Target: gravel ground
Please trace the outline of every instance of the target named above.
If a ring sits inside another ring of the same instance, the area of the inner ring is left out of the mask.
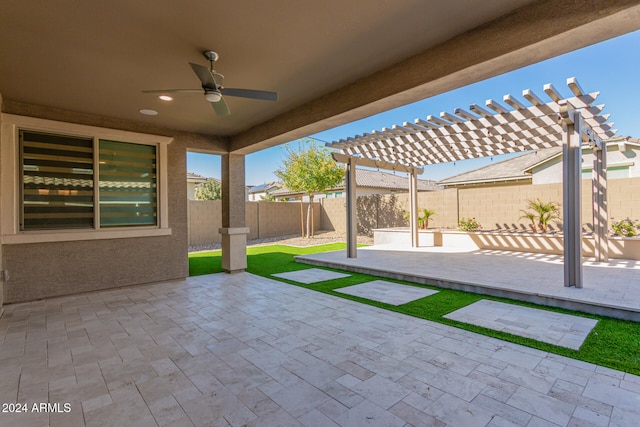
[[[300,235],[292,235],[250,240],[247,243],[248,246],[261,246],[274,244],[278,244],[301,247],[329,244],[329,243],[346,242],[346,233],[333,231],[317,231],[314,237],[309,239],[300,237]],[[210,244],[211,245],[193,246],[189,246],[189,252],[197,252],[213,250],[222,248],[220,243]],[[373,244],[373,238],[366,236],[358,236],[358,244]]]

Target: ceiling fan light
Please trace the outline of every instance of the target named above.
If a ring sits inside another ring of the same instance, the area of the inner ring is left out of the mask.
[[[218,102],[221,100],[222,96],[220,92],[214,91],[215,92],[210,92],[205,94],[205,99],[210,102]]]

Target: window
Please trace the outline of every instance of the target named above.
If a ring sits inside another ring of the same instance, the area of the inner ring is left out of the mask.
[[[93,139],[79,138],[24,131],[20,133],[22,166],[22,199],[23,203],[21,229],[26,230],[93,227],[94,202]]]
[[[152,146],[100,140],[99,145],[99,185],[100,227],[115,227],[153,225],[157,225],[156,160],[156,147]]]
[[[25,231],[34,230],[80,229],[140,226],[156,226],[158,222],[157,172],[156,168],[157,156],[157,146],[82,137],[69,136],[22,130],[20,134],[20,153],[22,173],[22,204],[20,229]]]

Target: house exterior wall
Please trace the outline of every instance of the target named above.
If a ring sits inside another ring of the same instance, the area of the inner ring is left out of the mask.
[[[4,284],[5,303],[27,301],[47,297],[150,282],[183,278],[188,275],[187,250],[185,164],[187,154],[182,141],[175,141],[168,146],[169,210],[171,236],[79,241],[20,244],[4,244],[2,252],[4,268],[10,272],[10,279]]]
[[[189,133],[170,132],[160,128],[105,118],[17,103],[9,106],[3,102],[3,112],[45,119],[150,134],[172,136],[173,140],[167,147],[167,191],[168,235],[148,237],[108,238],[93,240],[2,244],[0,251],[2,259],[2,268],[9,272],[9,280],[4,283],[4,304],[68,294],[151,282],[185,278],[188,274],[188,238],[186,168],[186,150],[190,148],[220,152],[225,146],[222,140]],[[13,181],[18,178],[0,172],[0,180]],[[5,144],[9,141],[0,140],[0,144]]]
[[[620,145],[611,144],[608,148],[607,155],[607,161],[609,168],[608,179],[612,181],[621,178],[635,178],[640,177],[640,149],[635,146],[627,145],[623,145],[624,150],[620,151]],[[532,170],[532,183],[535,185],[557,183],[562,183],[562,158],[558,157],[546,163],[537,167]],[[591,150],[588,149],[583,151],[583,161],[582,165],[583,173],[583,179],[592,179],[591,169],[593,165],[594,156]]]

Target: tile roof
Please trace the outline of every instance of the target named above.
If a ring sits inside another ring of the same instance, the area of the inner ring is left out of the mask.
[[[438,184],[446,186],[499,181],[505,181],[531,178],[531,174],[526,171],[535,165],[556,156],[562,152],[562,147],[553,147],[529,152],[519,156],[492,164],[444,179],[438,182]]]
[[[409,190],[409,182],[408,177],[396,175],[386,172],[374,171],[366,169],[358,169],[356,175],[356,183],[358,187],[378,188],[382,188],[394,190]],[[418,179],[418,191],[433,191],[439,189],[439,186],[434,182],[430,180],[422,180]]]
[[[249,193],[254,193],[267,192],[271,189],[275,187],[279,187],[280,185],[279,183],[275,182],[269,182],[271,183],[266,183],[251,187],[249,190]]]
[[[408,178],[405,176],[395,175],[391,173],[358,168],[356,175],[356,186],[366,188],[377,188],[391,190],[401,190],[408,191],[409,187]],[[432,180],[422,180],[418,179],[418,191],[434,191],[442,188]],[[300,192],[293,192],[286,188],[282,188],[271,193],[276,196],[283,196],[293,194],[297,194]],[[331,190],[345,189],[345,183],[343,182],[336,188]]]

